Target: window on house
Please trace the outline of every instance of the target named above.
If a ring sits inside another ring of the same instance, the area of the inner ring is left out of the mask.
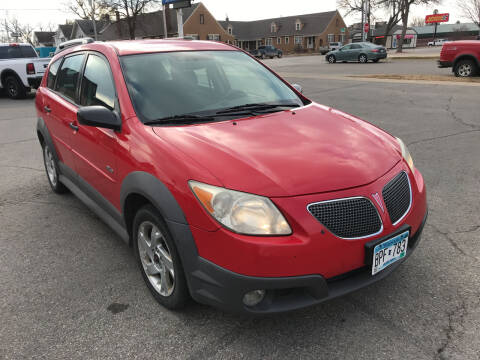
[[[343,45],[345,42],[345,36],[343,33],[340,37],[340,41],[342,42]]]
[[[301,29],[301,24],[302,23],[298,22],[296,24],[296,31],[300,31]]]
[[[228,27],[228,34],[231,35],[233,34],[233,30],[232,27]]]
[[[336,25],[338,28],[339,24],[339,20],[337,17],[336,21]]]
[[[190,37],[194,40],[199,40],[199,35],[197,34],[186,34],[186,37]]]
[[[333,34],[328,34],[328,40],[329,44],[331,42],[335,42],[335,35]]]
[[[205,23],[205,19],[204,14],[200,14],[200,24],[204,24]]]
[[[281,42],[281,37],[277,37],[277,45],[281,45],[282,41]]]
[[[267,38],[266,40],[266,44],[267,46],[271,46],[272,44],[272,38]]]
[[[298,45],[302,45],[303,41],[303,37],[299,36],[295,36],[295,44]]]
[[[271,24],[271,31],[272,33],[276,32],[276,25],[275,24]]]
[[[289,38],[287,35],[285,38],[285,44],[289,44]]]
[[[220,35],[218,34],[208,34],[207,40],[214,41],[220,41]]]

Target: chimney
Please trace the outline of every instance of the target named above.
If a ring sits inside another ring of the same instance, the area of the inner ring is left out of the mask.
[[[124,38],[123,37],[122,34],[122,25],[120,19],[120,15],[119,11],[115,11],[116,21],[117,32],[118,34],[120,39]]]

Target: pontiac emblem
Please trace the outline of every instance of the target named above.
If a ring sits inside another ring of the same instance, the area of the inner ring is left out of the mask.
[[[378,193],[377,191],[377,193],[373,193],[372,196],[379,206],[381,208],[382,212],[384,212],[384,208],[381,198]]]

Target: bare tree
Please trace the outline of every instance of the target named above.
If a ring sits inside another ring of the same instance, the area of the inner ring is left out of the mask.
[[[403,50],[403,46],[406,33],[407,30],[411,7],[417,5],[439,4],[440,0],[399,0],[401,19],[403,24],[402,33],[397,46],[397,52],[402,54]]]
[[[367,23],[371,24],[372,19],[374,19],[374,12],[377,7],[378,0],[337,0],[337,7],[345,11],[345,16],[356,14],[363,14],[364,4],[367,1],[369,2],[369,6],[370,12],[366,15],[366,19]]]
[[[12,34],[16,34],[15,40],[21,42],[32,43],[33,28],[28,24],[21,24],[16,17],[12,18],[7,18],[3,19],[2,27],[3,33],[2,37],[4,42],[9,40]]]
[[[411,21],[410,24],[411,27],[421,27],[425,26],[425,19],[422,17],[418,16],[414,16]]]
[[[457,0],[458,7],[460,8],[464,16],[476,24],[480,27],[480,0]]]
[[[377,0],[377,6],[381,9],[385,10],[389,14],[389,18],[386,25],[385,31],[386,39],[396,25],[400,22],[401,9],[400,2],[402,0]],[[386,40],[385,41],[384,45],[386,45]]]
[[[148,9],[159,2],[158,0],[102,0],[101,5],[115,12],[118,12],[121,17],[125,18],[128,27],[130,39],[135,39],[135,35],[136,25],[138,15],[142,14]]]
[[[65,4],[65,6],[67,11],[71,12],[81,19],[90,20],[92,19],[92,8],[89,3],[89,0],[71,0]],[[95,6],[93,11],[95,12],[94,17],[97,21],[104,15],[110,12],[109,8],[105,7],[101,1],[96,1]]]

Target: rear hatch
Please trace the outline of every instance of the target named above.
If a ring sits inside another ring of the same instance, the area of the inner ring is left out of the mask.
[[[35,71],[35,75],[38,76],[43,76],[43,75],[45,72],[51,59],[49,58],[34,58],[36,59],[31,59],[31,63],[35,64],[34,65]],[[30,74],[28,75],[32,75],[34,74]]]

